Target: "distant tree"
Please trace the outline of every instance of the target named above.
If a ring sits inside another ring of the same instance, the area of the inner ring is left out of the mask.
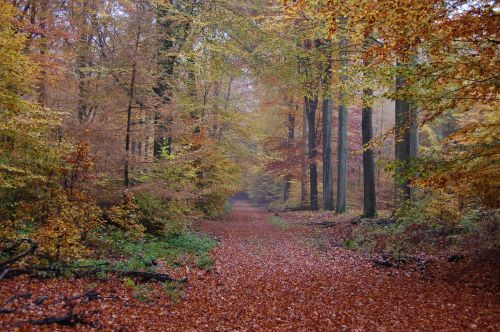
[[[338,119],[338,142],[337,146],[338,150],[338,162],[337,169],[338,173],[337,180],[337,197],[336,212],[341,213],[346,212],[347,208],[347,156],[348,150],[347,119],[348,113],[345,86],[348,79],[347,73],[348,61],[348,42],[345,30],[346,26],[346,18],[342,16],[340,20],[341,37],[340,38],[339,47],[341,70],[341,75],[340,79],[341,85],[339,98]]]

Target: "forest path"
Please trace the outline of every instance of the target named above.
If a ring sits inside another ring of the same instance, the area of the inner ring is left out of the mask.
[[[270,222],[272,215],[245,202],[236,202],[232,213],[224,220],[202,223],[201,228],[205,232],[216,236],[222,241],[215,252],[216,264],[213,270],[190,280],[185,299],[168,313],[166,328],[174,330],[219,331],[235,330],[240,331],[275,330],[285,331],[368,330],[409,330],[432,331],[497,330],[499,317],[498,297],[494,294],[459,288],[441,281],[430,281],[401,270],[374,268],[367,260],[353,252],[340,248],[334,248],[324,253],[317,252],[313,247],[306,244],[307,239],[300,227]]]

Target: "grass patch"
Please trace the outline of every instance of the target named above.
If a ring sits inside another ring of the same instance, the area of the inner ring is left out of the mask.
[[[156,268],[157,262],[160,260],[173,267],[179,267],[189,265],[196,266],[202,269],[209,269],[215,261],[208,254],[217,246],[217,241],[212,237],[193,232],[183,232],[179,234],[161,237],[151,236],[146,236],[141,239],[132,239],[123,232],[117,231],[102,235],[101,244],[101,260],[81,260],[73,264],[76,269],[83,266],[104,266],[103,270],[107,268],[114,270],[123,271],[133,270],[153,272]]]
[[[170,298],[174,304],[178,304],[179,303],[181,298],[184,294],[184,285],[176,282],[165,282],[163,285],[163,290],[166,295],[170,297]]]
[[[123,285],[128,289],[132,290],[134,298],[143,303],[147,303],[151,301],[157,294],[157,290],[150,284],[140,284],[136,283],[133,279],[129,278],[123,278]],[[164,282],[162,286],[164,294],[170,298],[174,304],[178,304],[184,294],[184,284],[177,282]]]
[[[195,263],[200,269],[208,269],[214,264],[213,259],[208,254],[215,248],[217,244],[216,240],[208,236],[194,233],[185,233],[170,239],[166,242],[167,252],[166,261],[169,261],[171,265],[177,266],[180,260],[181,261],[189,260],[187,263]]]
[[[360,244],[357,239],[353,239],[349,238],[350,239],[345,239],[342,244],[343,246],[352,250],[358,250],[360,246]]]
[[[143,303],[146,303],[150,301],[154,291],[150,284],[137,284],[130,278],[124,278],[123,281],[124,286],[132,290],[134,298]]]

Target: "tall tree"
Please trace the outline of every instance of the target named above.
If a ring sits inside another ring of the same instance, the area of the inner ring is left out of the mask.
[[[287,148],[288,165],[291,165],[292,161],[291,159],[295,146],[295,114],[289,112],[288,117],[288,122],[287,129],[288,127]],[[292,179],[292,175],[290,171],[285,175],[284,192],[284,202],[288,202],[291,187]]]
[[[329,95],[325,94],[322,103],[323,125],[323,193],[324,209],[331,211],[334,209],[333,192],[333,178],[332,155],[332,141],[332,101]]]
[[[158,83],[154,88],[155,93],[159,96],[159,103],[158,108],[167,108],[172,98],[172,80],[177,57],[175,53],[176,29],[175,21],[172,17],[170,9],[172,5],[170,0],[165,3],[159,3],[157,10],[157,28],[159,44],[158,51],[158,68],[159,72]],[[172,151],[172,135],[165,136],[171,129],[173,120],[171,115],[166,114],[157,110],[154,115],[154,121],[155,129],[153,147],[153,153],[155,157],[161,157],[165,144],[170,154]]]
[[[303,107],[302,126],[302,146],[301,157],[302,155],[301,162],[301,181],[300,204],[301,208],[305,208],[307,205],[307,181],[308,155],[308,137],[309,135],[308,132],[307,105],[304,101]]]
[[[345,30],[346,28],[346,18],[342,15],[340,18],[340,24],[341,34],[339,44],[339,49],[341,70],[340,85],[341,83],[339,98],[338,121],[338,164],[337,169],[338,173],[337,180],[337,196],[336,213],[342,213],[347,210],[347,152],[348,148],[347,123],[347,104],[345,88],[348,79],[347,75],[348,57],[348,43]]]
[[[395,140],[396,138],[395,148],[396,170],[395,175],[396,201],[400,202],[410,198],[411,192],[408,174],[408,165],[410,160],[411,152],[410,111],[410,102],[399,95],[395,102]],[[399,74],[396,79],[396,93],[400,94],[405,86],[406,80],[403,74]]]
[[[362,133],[363,155],[363,186],[364,190],[363,197],[363,216],[369,218],[375,217],[377,214],[375,180],[375,167],[373,147],[369,146],[373,138],[373,126],[372,124],[373,112],[370,99],[371,99],[373,93],[371,89],[365,88],[363,92],[364,96],[362,115]]]
[[[323,195],[324,209],[330,211],[334,210],[333,193],[333,177],[332,154],[332,101],[330,92],[331,76],[331,59],[329,43],[324,43],[326,50],[326,62],[327,60],[326,68],[322,82],[323,88],[322,113],[323,125]]]
[[[130,154],[131,131],[132,117],[133,104],[134,104],[137,73],[137,65],[138,59],[139,43],[141,36],[141,26],[139,21],[137,27],[136,37],[133,46],[134,50],[132,56],[133,56],[131,73],[129,87],[128,95],[127,116],[126,128],[125,149],[124,181],[125,188],[130,186],[129,164]]]
[[[310,210],[316,210],[319,208],[318,203],[318,187],[317,164],[317,143],[316,120],[316,114],[318,103],[318,96],[316,95],[304,97],[304,102],[306,106],[307,111],[308,133],[308,149],[309,153],[308,155],[309,159],[310,191]]]

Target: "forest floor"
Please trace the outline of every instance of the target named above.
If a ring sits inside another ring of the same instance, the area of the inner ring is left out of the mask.
[[[176,277],[189,277],[189,282],[181,289],[159,285],[128,285],[118,278],[99,281],[83,278],[71,280],[65,279],[40,280],[27,277],[20,277],[0,282],[0,330],[63,329],[133,331],[318,331],[468,331],[500,331],[500,300],[497,287],[482,287],[482,281],[478,284],[461,278],[462,274],[475,274],[476,271],[463,271],[465,262],[435,262],[429,267],[384,268],[375,266],[367,256],[329,243],[319,237],[318,227],[302,220],[288,221],[244,202],[235,202],[233,212],[221,220],[198,223],[199,230],[217,237],[220,243],[213,253],[215,264],[210,270],[204,271],[192,268],[164,269]],[[76,325],[70,328],[63,325],[37,325],[42,318],[63,316],[71,314]]]

